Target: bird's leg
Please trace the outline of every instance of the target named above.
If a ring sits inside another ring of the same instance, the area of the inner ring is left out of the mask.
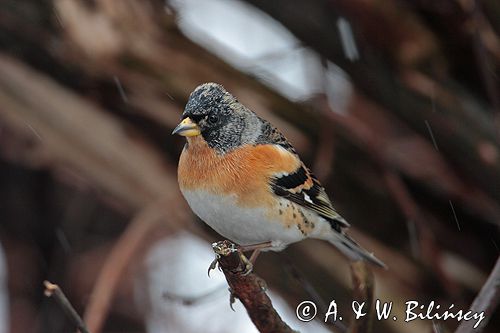
[[[255,262],[262,249],[265,249],[273,246],[271,241],[268,242],[260,243],[256,244],[252,244],[243,246],[239,246],[239,251],[241,252],[241,256],[242,261],[245,265],[245,269],[242,273],[243,275],[247,275],[251,273],[253,269],[253,265]],[[253,251],[250,257],[250,259],[247,259],[243,254],[243,252],[247,252],[248,251]]]
[[[239,253],[241,262],[242,262],[244,266],[241,272],[242,275],[245,276],[251,273],[253,269],[253,263],[240,251]]]
[[[241,252],[240,251],[240,256],[241,260],[245,265],[245,267],[242,273],[245,276],[251,273],[253,269],[253,266],[257,258],[261,251],[260,249],[255,249],[252,253],[249,259],[247,259],[245,255]]]
[[[239,246],[239,250],[242,252],[254,251],[255,250],[260,250],[272,247],[272,242],[270,241],[266,242],[242,246]]]
[[[255,249],[252,253],[249,259],[250,263],[255,264],[255,262],[261,251],[260,249]]]

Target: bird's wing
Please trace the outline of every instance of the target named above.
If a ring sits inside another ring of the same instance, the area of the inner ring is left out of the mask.
[[[332,226],[335,230],[340,231],[341,227],[349,227],[348,222],[339,214],[335,210],[324,189],[308,168],[301,162],[299,166],[294,172],[288,173],[280,173],[270,179],[270,185],[272,190],[275,194],[291,201],[316,213],[330,222]],[[286,152],[292,154],[292,152]]]
[[[270,178],[270,185],[273,192],[277,195],[285,198],[301,206],[311,210],[319,215],[329,221],[332,226],[335,230],[340,231],[341,227],[349,227],[349,223],[339,214],[335,211],[329,198],[324,189],[312,173],[301,161],[296,151],[283,134],[268,122],[262,119],[263,124],[262,133],[255,143],[260,144],[269,145],[280,149],[282,153],[292,155],[297,162],[298,167],[292,172],[277,172],[276,175]]]

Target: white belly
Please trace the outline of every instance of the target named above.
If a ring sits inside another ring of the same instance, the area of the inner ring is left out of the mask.
[[[182,193],[193,211],[196,215],[221,235],[230,240],[240,245],[246,245],[255,244],[272,241],[274,250],[280,250],[287,246],[288,244],[302,240],[304,237],[298,229],[293,227],[289,228],[285,227],[281,221],[271,220],[265,210],[260,208],[241,208],[236,204],[236,200],[234,196],[228,196],[224,197],[204,191],[194,191],[184,190]]]

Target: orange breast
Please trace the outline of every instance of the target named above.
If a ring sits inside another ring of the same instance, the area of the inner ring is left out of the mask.
[[[255,146],[247,145],[234,150],[225,154],[218,154],[215,150],[210,148],[201,136],[188,138],[188,144],[181,154],[178,171],[178,178],[181,189],[192,190],[203,190],[222,195],[236,195],[239,205],[253,207],[260,205],[274,205],[269,186],[269,178],[281,172],[294,172],[300,164],[300,160],[294,155],[281,148],[271,145],[259,145]]]

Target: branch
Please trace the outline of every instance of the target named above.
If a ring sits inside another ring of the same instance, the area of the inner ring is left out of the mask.
[[[359,319],[352,319],[349,329],[349,333],[367,333],[371,332],[373,317],[373,305],[372,307],[374,296],[374,277],[372,272],[365,262],[361,261],[355,261],[350,264],[353,287],[353,299],[359,302],[365,302],[367,311],[367,315]]]
[[[274,308],[270,299],[265,292],[266,288],[264,280],[252,273],[247,275],[241,274],[244,272],[246,265],[241,252],[237,250],[235,245],[228,241],[223,241],[213,244],[214,251],[217,255],[218,259],[218,263],[225,276],[233,296],[239,299],[245,307],[252,321],[260,332],[271,332],[275,333],[286,332],[294,332],[281,318]]]
[[[77,327],[80,332],[85,333],[90,333],[86,326],[84,322],[73,307],[62,291],[59,286],[48,281],[44,281],[45,290],[44,294],[48,297],[54,297],[60,306]]]
[[[318,312],[326,314],[328,311],[329,305],[325,302],[321,296],[310,282],[296,266],[285,256],[282,256],[283,260],[285,260],[286,264],[285,268],[291,276],[292,278],[296,280],[305,291],[312,299],[314,303],[318,306]],[[333,320],[332,321],[333,317],[329,317],[329,321],[327,323],[332,325],[335,329],[334,331],[337,333],[346,333],[348,329],[346,325],[339,320]]]
[[[492,315],[500,300],[500,257],[499,257],[488,279],[471,305],[470,310],[477,313],[484,311],[484,320],[475,328],[473,327],[476,322],[474,321],[463,321],[454,333],[471,333],[469,332],[479,333],[484,329]]]
[[[131,261],[133,256],[137,254],[141,248],[146,245],[147,236],[151,234],[160,223],[169,221],[163,225],[170,227],[174,231],[183,223],[182,218],[168,203],[162,200],[159,200],[142,209],[131,222],[116,243],[107,258],[98,276],[92,291],[90,299],[84,316],[85,320],[92,331],[96,333],[101,332],[103,326],[107,317],[111,303],[119,282]],[[166,212],[170,212],[169,217],[166,216]]]

